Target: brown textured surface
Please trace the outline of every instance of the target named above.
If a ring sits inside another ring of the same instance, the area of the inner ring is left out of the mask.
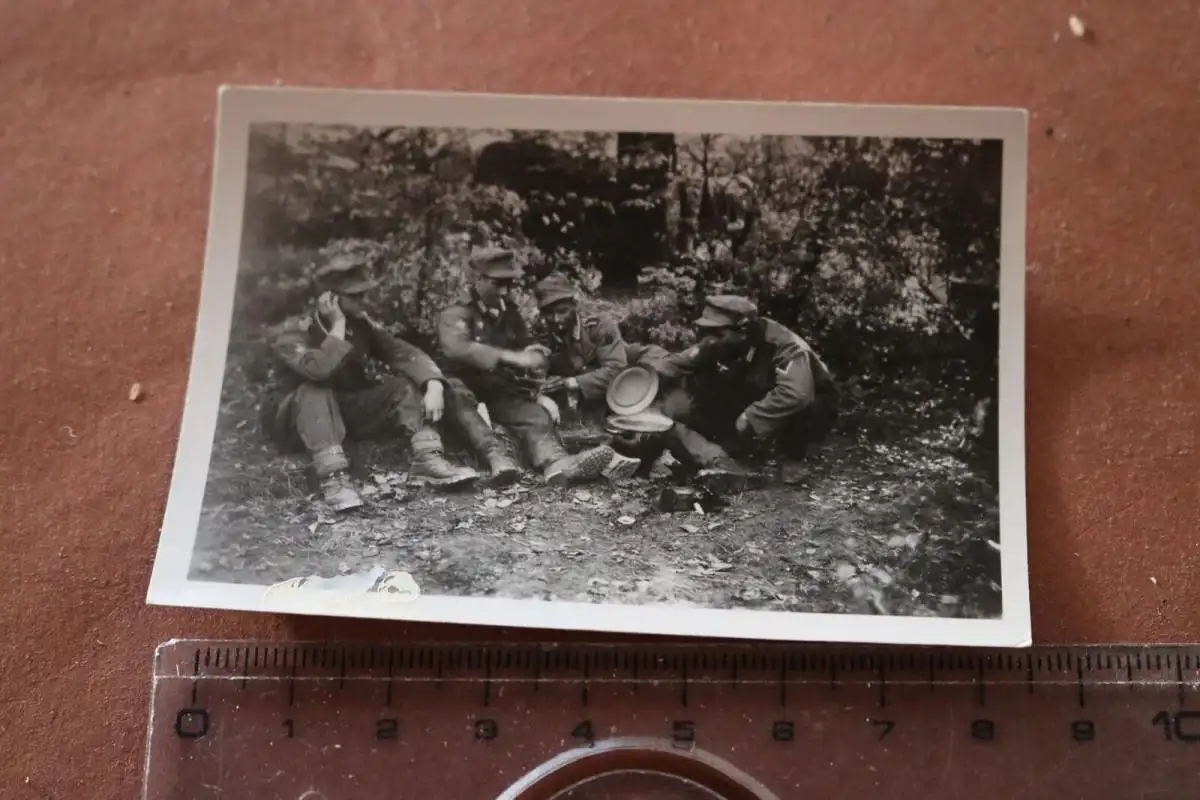
[[[164,5],[117,1],[5,3],[0,18],[0,262],[3,272],[0,419],[0,558],[7,573],[0,619],[0,795],[17,798],[133,797],[140,779],[149,661],[154,644],[171,636],[401,635],[401,628],[147,608],[143,604],[183,401],[204,246],[216,88],[222,82],[729,98],[1017,105],[1031,110],[1028,308],[1029,537],[1036,642],[1180,641],[1200,639],[1197,420],[1200,355],[1199,104],[1200,5],[1182,0],[992,3],[915,0],[858,7],[836,0],[698,3],[687,0],[228,3],[188,0]],[[1077,11],[1094,27],[1094,41],[1072,39],[1066,18]],[[126,399],[134,380],[149,393],[140,405]],[[446,635],[424,627],[412,635]]]

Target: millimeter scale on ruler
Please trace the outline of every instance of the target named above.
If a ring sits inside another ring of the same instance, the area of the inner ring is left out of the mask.
[[[1003,650],[702,644],[414,644],[280,643],[175,640],[155,653],[144,800],[264,800],[497,800],[538,799],[741,800],[854,797],[941,800],[1008,798],[1200,798],[1200,647],[1064,647]]]

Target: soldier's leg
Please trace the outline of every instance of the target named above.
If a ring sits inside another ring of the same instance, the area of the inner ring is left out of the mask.
[[[354,488],[349,476],[349,461],[343,446],[347,431],[338,401],[333,391],[325,387],[306,383],[293,392],[282,411],[286,414],[289,432],[310,455],[325,500],[335,511],[345,511],[363,505],[363,501]]]
[[[661,412],[676,423],[665,436],[667,447],[674,457],[686,468],[693,471],[716,466],[733,461],[726,451],[716,443],[710,440],[691,425],[697,421],[696,407],[690,394],[683,387],[674,387],[665,394],[659,406]]]
[[[510,430],[534,469],[538,470],[548,482],[561,484],[592,480],[603,477],[616,480],[630,477],[641,462],[619,455],[606,444],[588,449],[574,455],[569,455],[559,436],[549,413],[535,402],[516,397],[493,398],[487,405],[494,421]]]
[[[725,421],[727,414],[717,414],[700,403],[683,386],[666,393],[662,405],[662,412],[676,422],[667,435],[667,447],[688,473],[694,473],[696,482],[713,490],[722,492],[743,490],[752,482],[757,482],[760,476],[739,461],[721,442],[725,439],[722,435],[726,428],[733,430],[732,421]]]
[[[521,469],[507,452],[504,444],[478,412],[479,400],[461,380],[451,377],[447,382],[449,386],[446,396],[446,419],[457,428],[475,454],[488,463],[491,473],[490,482],[494,485],[508,485],[520,479]]]
[[[437,428],[424,420],[423,401],[420,390],[412,381],[402,377],[390,377],[378,385],[362,391],[338,395],[348,434],[354,439],[386,441],[406,438],[411,448],[410,476],[441,486],[454,486],[472,482],[480,476],[473,469],[452,464],[446,459],[441,436]]]
[[[797,460],[804,460],[809,457],[813,449],[821,444],[830,434],[837,422],[837,413],[832,403],[820,397],[811,406],[788,419],[784,424],[776,437],[776,447],[779,452]]]

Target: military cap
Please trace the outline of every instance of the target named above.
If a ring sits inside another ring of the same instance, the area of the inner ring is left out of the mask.
[[[704,327],[735,327],[748,320],[754,319],[757,315],[757,307],[749,300],[743,297],[734,295],[717,295],[706,297],[704,309],[700,318],[696,320],[695,324]]]
[[[554,273],[542,279],[535,287],[535,292],[539,308],[543,309],[562,300],[575,300],[575,290],[564,276]]]
[[[469,258],[470,266],[475,273],[484,277],[504,279],[514,279],[520,277],[521,271],[516,262],[516,255],[514,251],[506,249],[490,247],[474,249]]]
[[[349,254],[342,253],[335,256],[316,270],[314,276],[317,282],[342,294],[358,294],[373,288],[377,282],[369,274],[367,264]]]

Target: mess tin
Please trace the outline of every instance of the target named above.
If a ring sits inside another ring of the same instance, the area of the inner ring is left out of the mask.
[[[658,394],[659,382],[657,374],[652,370],[642,366],[631,366],[621,372],[613,379],[606,393],[607,406],[613,413],[606,420],[605,431],[614,437],[613,446],[625,455],[639,457],[657,446],[661,435],[671,429],[675,423],[662,413],[650,408]]]

